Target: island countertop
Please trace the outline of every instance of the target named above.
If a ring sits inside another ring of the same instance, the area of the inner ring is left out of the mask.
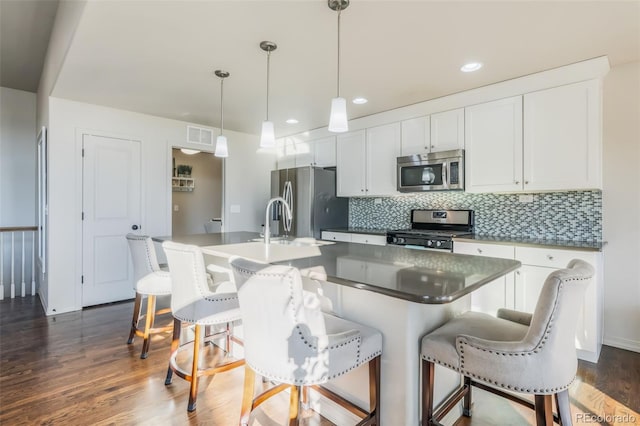
[[[417,303],[428,304],[438,304],[449,303],[466,295],[486,284],[520,267],[520,262],[515,260],[408,249],[400,246],[378,246],[354,243],[317,241],[316,243],[284,244],[271,243],[268,250],[262,242],[251,242],[258,234],[246,232],[222,234],[206,234],[181,237],[156,237],[156,241],[171,239],[177,242],[199,245],[204,254],[218,259],[223,266],[228,258],[234,256],[246,257],[259,262],[295,266],[307,277],[369,291]]]

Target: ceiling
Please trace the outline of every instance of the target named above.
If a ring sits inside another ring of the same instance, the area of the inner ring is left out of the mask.
[[[215,69],[225,69],[232,74],[225,82],[225,128],[250,133],[259,133],[261,121],[265,119],[266,54],[258,47],[261,40],[275,41],[279,48],[271,54],[270,118],[275,124],[278,137],[328,125],[330,99],[336,95],[336,13],[328,8],[325,0],[273,1],[185,1],[88,1],[52,95],[54,96],[219,127],[220,123],[220,81],[212,74]],[[365,96],[370,101],[363,105],[348,104],[349,118],[355,118],[603,55],[614,65],[640,60],[640,1],[396,1],[354,0],[342,14],[342,38],[341,77],[342,95],[349,100],[356,96]],[[458,70],[467,61],[482,61],[485,66],[478,72],[465,74]],[[284,124],[292,116],[300,121],[295,125]]]

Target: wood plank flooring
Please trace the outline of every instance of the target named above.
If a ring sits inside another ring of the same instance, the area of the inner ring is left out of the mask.
[[[197,409],[194,413],[187,413],[188,383],[176,377],[172,385],[164,386],[170,340],[170,334],[154,336],[147,360],[140,360],[141,339],[137,337],[133,345],[126,345],[133,304],[129,302],[107,305],[52,317],[44,316],[37,297],[0,301],[0,425],[181,425],[185,424],[234,425],[238,423],[244,370],[236,369],[201,381]],[[604,346],[598,365],[580,362],[578,377],[570,389],[574,424],[631,424],[640,424],[640,354]],[[473,417],[459,420],[455,425],[534,425],[533,413],[494,396],[474,389]],[[267,403],[252,416],[253,425],[266,425],[286,424],[288,398],[282,395]],[[312,411],[306,411],[303,425],[331,425],[328,421]],[[588,418],[584,415],[601,416]]]

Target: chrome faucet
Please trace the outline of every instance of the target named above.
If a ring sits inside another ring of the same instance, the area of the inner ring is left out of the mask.
[[[276,197],[269,200],[266,207],[265,218],[264,239],[264,243],[269,246],[271,237],[270,232],[270,209],[273,204],[277,202],[281,202],[284,207],[284,214],[289,220],[292,219],[292,213],[289,205],[284,198],[280,197]]]

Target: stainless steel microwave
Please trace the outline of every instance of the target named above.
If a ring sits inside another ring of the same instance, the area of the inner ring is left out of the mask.
[[[440,190],[464,190],[464,150],[452,150],[425,154],[419,154],[401,157],[397,157],[397,190],[400,192],[416,192]]]

